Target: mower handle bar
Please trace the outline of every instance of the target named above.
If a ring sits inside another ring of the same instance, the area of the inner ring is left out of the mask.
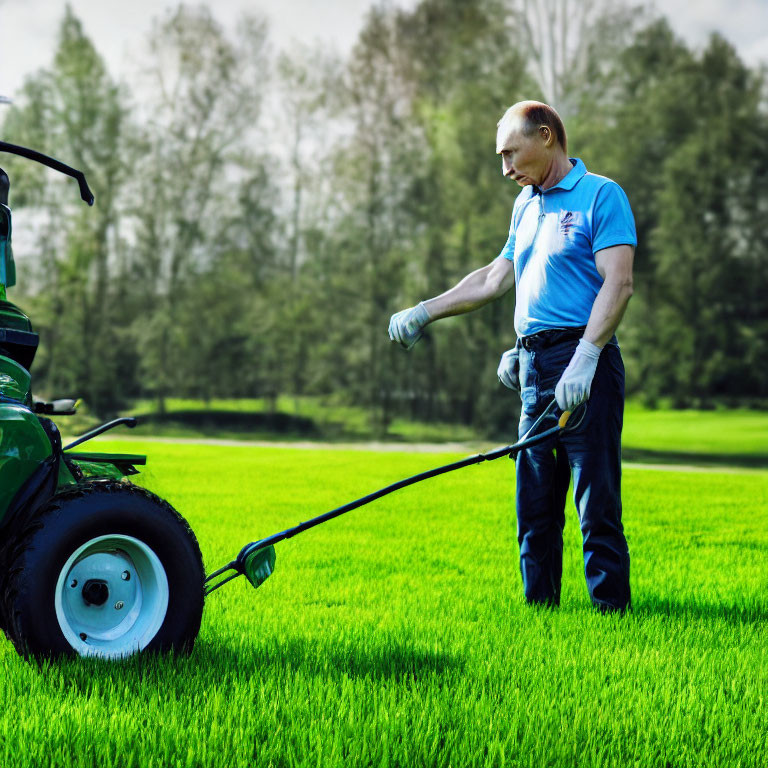
[[[94,196],[87,183],[84,173],[48,156],[34,150],[24,147],[0,141],[0,152],[14,154],[39,163],[68,176],[72,177],[78,182],[81,198],[91,207],[94,202]]]
[[[545,441],[560,431],[561,428],[559,424],[531,437],[526,437],[512,445],[501,447],[488,452],[474,455],[450,464],[435,468],[396,482],[363,497],[262,540],[245,546],[238,556],[238,561],[242,560],[253,551],[285,540],[334,518],[372,502],[397,490],[440,475],[480,463],[516,454],[521,450],[531,447]],[[551,411],[549,407],[532,427],[527,434],[534,430],[537,425]]]
[[[480,453],[452,463],[426,471],[396,482],[365,496],[285,530],[244,546],[235,560],[210,574],[205,580],[205,584],[232,569],[235,573],[207,588],[206,595],[243,573],[246,558],[253,552],[280,542],[392,493],[403,488],[440,475],[486,461],[490,461],[506,456],[512,457],[522,450],[541,443],[565,429],[571,413],[567,411],[560,416],[557,425],[537,434],[530,436],[535,430],[554,409],[557,403],[554,399],[526,433],[524,437],[515,444],[501,447],[485,453]],[[582,422],[580,418],[575,426]]]
[[[103,424],[87,432],[63,448],[64,451],[70,450],[75,447],[97,436],[122,424],[130,428],[134,428],[137,423],[136,417],[122,417]]]

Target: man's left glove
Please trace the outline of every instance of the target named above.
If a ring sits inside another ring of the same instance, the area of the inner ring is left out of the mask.
[[[600,347],[581,338],[571,361],[554,389],[558,407],[563,411],[571,411],[589,398],[591,385],[596,369],[601,351]]]
[[[422,301],[416,306],[392,315],[389,325],[389,334],[390,340],[398,342],[406,349],[410,349],[423,335],[423,327],[429,323],[430,316]]]
[[[497,371],[497,376],[500,382],[505,386],[517,392],[520,392],[519,371],[519,350],[517,345],[511,349],[507,350],[502,356]]]

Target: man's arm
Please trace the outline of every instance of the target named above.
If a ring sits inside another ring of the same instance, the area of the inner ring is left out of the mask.
[[[618,245],[595,252],[595,261],[598,272],[604,278],[604,282],[594,302],[583,338],[587,341],[601,348],[609,341],[615,332],[623,316],[633,291],[633,280],[632,276],[634,249],[631,245]]]
[[[391,317],[388,331],[391,340],[400,343],[405,349],[409,349],[423,336],[423,328],[429,323],[444,317],[465,313],[476,309],[506,293],[514,284],[514,263],[501,255],[491,263],[469,274],[455,286],[439,296],[422,302],[418,305],[395,314]]]
[[[514,284],[514,265],[512,261],[503,256],[498,256],[493,262],[469,274],[451,289],[436,297],[423,302],[429,314],[430,322],[442,318],[472,311],[505,294]]]
[[[569,364],[555,387],[555,394],[559,407],[564,411],[572,410],[589,397],[591,385],[602,349],[612,336],[620,322],[633,291],[632,270],[634,247],[629,245],[618,245],[599,250],[595,255],[596,267],[605,280],[593,304],[588,324]]]

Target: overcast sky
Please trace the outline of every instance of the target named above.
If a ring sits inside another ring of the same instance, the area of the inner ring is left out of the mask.
[[[293,39],[308,42],[320,40],[342,52],[348,51],[354,42],[370,0],[216,0],[210,3],[216,17],[230,28],[243,10],[261,11],[270,19],[273,40],[278,47],[287,48]],[[656,7],[669,17],[675,29],[692,44],[699,46],[713,29],[719,31],[733,43],[747,63],[768,62],[768,0],[657,0]],[[0,0],[0,94],[12,96],[26,75],[50,64],[57,31],[67,0]],[[121,76],[130,71],[130,62],[146,35],[152,19],[177,4],[159,0],[68,0],[115,76]],[[389,0],[400,7],[413,7],[418,0]]]

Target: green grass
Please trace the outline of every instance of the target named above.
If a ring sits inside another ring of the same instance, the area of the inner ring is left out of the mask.
[[[631,461],[715,465],[740,465],[768,469],[768,412],[742,409],[707,411],[685,410],[650,410],[631,400],[626,404],[623,435],[624,460]],[[178,437],[209,437],[242,439],[361,441],[376,438],[368,413],[362,408],[324,401],[317,398],[280,398],[277,402],[278,413],[312,420],[318,429],[312,434],[268,431],[247,425],[248,418],[239,419],[238,414],[254,415],[265,412],[267,405],[263,400],[253,399],[234,400],[218,399],[209,402],[187,399],[168,399],[166,408],[170,414],[209,411],[212,422],[202,427],[185,424],[182,416],[177,422],[140,424],[131,435]],[[406,442],[449,442],[487,443],[488,439],[468,426],[395,419],[389,430],[389,439]],[[78,434],[94,424],[93,417],[84,413],[72,418],[60,418],[59,426],[65,434]],[[155,406],[154,402],[140,400],[129,412],[141,416],[151,414]],[[229,424],[224,426],[216,420],[222,414],[229,414]]]
[[[277,571],[256,593],[240,579],[208,598],[198,645],[190,658],[135,658],[119,665],[77,660],[37,668],[18,659],[7,641],[0,644],[4,702],[0,746],[3,766],[64,765],[176,766],[645,766],[765,766],[768,675],[768,473],[687,473],[624,469],[624,516],[632,557],[633,613],[620,619],[591,611],[583,578],[576,511],[568,507],[562,607],[554,611],[531,609],[522,600],[513,517],[513,463],[501,459],[412,487],[277,546]],[[99,450],[146,451],[151,459],[141,480],[184,512],[197,532],[208,570],[228,561],[245,542],[279,530],[399,478],[453,459],[447,455],[120,443],[99,443]]]
[[[707,457],[720,457],[727,463],[753,463],[768,468],[768,412],[737,409],[711,411],[647,410],[634,403],[629,403],[625,409],[624,426],[622,438],[625,453],[640,458],[653,458],[656,453],[663,458],[663,454],[693,461]]]

